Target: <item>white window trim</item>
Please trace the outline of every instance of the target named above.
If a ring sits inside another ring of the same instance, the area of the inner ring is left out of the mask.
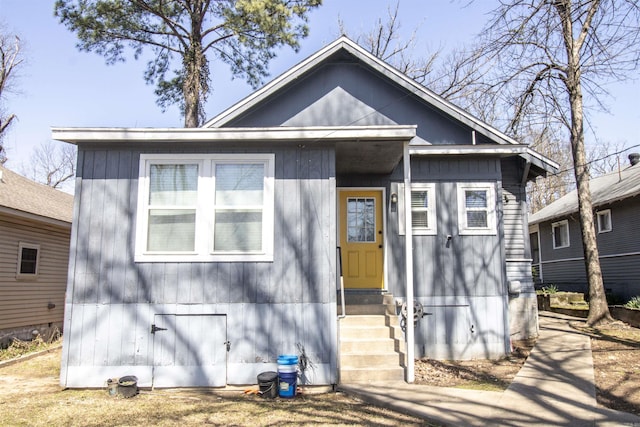
[[[18,249],[18,254],[16,272],[16,277],[19,279],[31,279],[36,278],[39,274],[39,260],[41,251],[40,249],[40,245],[36,244],[29,243],[23,242],[19,242]],[[31,249],[35,249],[37,251],[36,258],[36,269],[35,273],[21,273],[22,256],[22,252],[23,248]]]
[[[458,221],[459,235],[497,235],[496,210],[496,187],[494,182],[475,182],[473,183],[457,183],[458,213]],[[487,227],[468,227],[465,202],[465,190],[487,190]]]
[[[437,220],[436,197],[436,187],[435,183],[415,183],[411,182],[411,190],[419,191],[424,190],[428,191],[428,203],[429,207],[427,209],[430,226],[427,228],[412,228],[412,235],[437,235]],[[400,182],[397,186],[398,206],[398,219],[399,235],[405,235],[406,231],[405,226],[405,219],[404,184]]]
[[[274,250],[275,155],[270,153],[244,153],[240,154],[140,154],[136,225],[135,262],[272,262]],[[213,170],[214,164],[238,162],[249,163],[261,163],[265,165],[262,229],[262,250],[258,252],[227,252],[213,253],[214,183]],[[148,225],[147,209],[149,197],[149,173],[151,164],[195,164],[199,164],[196,210],[195,250],[191,252],[146,252]]]
[[[613,228],[611,212],[610,208],[606,210],[598,211],[597,210],[596,215],[598,229],[598,233],[604,233],[611,232]],[[608,222],[610,228],[608,229],[604,229],[604,230],[600,228],[600,217],[602,216],[608,216],[609,220]]]
[[[555,222],[551,224],[552,229],[552,233],[553,249],[560,249],[570,247],[570,240],[569,225],[568,220],[563,220],[561,221]],[[566,239],[567,241],[565,245],[560,246],[556,244],[555,232],[555,228],[562,227],[562,226],[566,226]]]

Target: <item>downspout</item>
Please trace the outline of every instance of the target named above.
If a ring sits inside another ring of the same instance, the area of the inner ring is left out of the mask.
[[[404,182],[405,224],[405,264],[407,311],[406,323],[405,327],[407,346],[407,366],[406,381],[412,384],[415,380],[415,371],[414,364],[415,355],[414,316],[413,264],[412,225],[411,200],[411,170],[409,148],[409,142],[405,142],[403,149]]]

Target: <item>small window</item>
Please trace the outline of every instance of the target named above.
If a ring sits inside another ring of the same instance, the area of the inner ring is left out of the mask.
[[[597,216],[598,232],[603,233],[612,231],[612,227],[611,210],[605,210],[597,212]]]
[[[18,262],[17,271],[18,277],[24,278],[33,277],[38,274],[38,265],[40,248],[39,245],[31,244],[20,242],[19,245]]]
[[[570,246],[569,233],[569,226],[567,220],[563,220],[552,224],[553,246],[554,250],[555,249],[565,248]]]
[[[491,183],[468,183],[463,184],[458,184],[458,212],[459,234],[464,235],[492,235],[496,234],[495,191],[495,185]]]
[[[436,201],[435,192],[435,184],[431,183],[411,183],[411,190],[412,235],[437,235]],[[404,218],[404,184],[398,185],[398,203],[401,208],[398,213],[400,235],[405,235]]]

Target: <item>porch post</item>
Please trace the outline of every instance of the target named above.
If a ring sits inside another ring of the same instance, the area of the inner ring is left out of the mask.
[[[404,142],[403,151],[404,180],[405,228],[405,259],[406,295],[407,313],[405,329],[407,346],[407,366],[406,381],[412,384],[415,380],[415,367],[414,359],[415,350],[414,345],[415,341],[413,320],[414,316],[413,261],[412,228],[411,195],[411,172],[409,148],[409,142]]]

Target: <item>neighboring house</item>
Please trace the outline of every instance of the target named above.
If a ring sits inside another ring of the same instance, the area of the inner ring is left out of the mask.
[[[640,167],[638,163],[640,155],[630,154],[631,165],[620,171],[601,176],[590,180],[590,185],[601,268],[606,292],[625,300],[640,295],[640,241],[637,229],[640,216]],[[574,190],[529,217],[529,228],[534,270],[536,274],[536,281],[540,286],[553,284],[561,290],[583,292],[588,291],[578,210],[577,192]]]
[[[346,379],[346,359],[339,357],[341,341],[354,338],[349,365],[372,351],[363,344],[374,329],[343,330],[355,316],[338,317],[341,264],[347,296],[365,303],[374,294],[389,296],[390,304],[408,302],[410,316],[415,301],[421,303],[428,315],[406,325],[407,355],[395,353],[395,368],[406,365],[406,380],[412,381],[413,357],[457,358],[500,357],[510,352],[510,339],[537,334],[537,316],[526,227],[525,182],[558,166],[442,99],[343,36],[199,128],[189,129],[55,128],[52,137],[78,145],[77,203],[67,303],[61,384],[67,387],[102,386],[107,378],[128,374],[138,376],[140,386],[218,386],[255,383],[258,372],[275,369],[278,354],[296,353],[307,357],[305,383],[330,385]],[[367,358],[369,381],[384,371]]]
[[[6,346],[14,338],[26,340],[34,338],[35,331],[46,339],[57,331],[62,332],[64,301],[67,279],[67,272],[73,203],[73,196],[32,181],[0,166],[0,346]]]

